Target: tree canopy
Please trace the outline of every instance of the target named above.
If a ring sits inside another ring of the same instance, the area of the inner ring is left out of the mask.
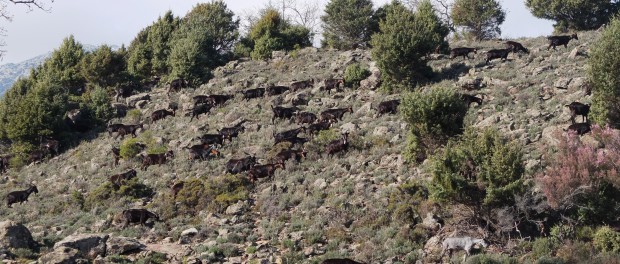
[[[495,38],[501,34],[500,25],[504,22],[506,14],[504,10],[502,10],[499,2],[495,0],[456,0],[452,8],[451,14],[454,25],[457,26],[463,27],[470,36],[476,39],[481,40]]]
[[[325,15],[321,17],[324,25],[323,30],[323,46],[326,46],[339,49],[350,49],[359,46],[365,46],[370,39],[373,15],[373,3],[369,0],[331,0],[325,8]]]
[[[607,24],[612,16],[617,13],[620,6],[620,2],[616,0],[526,0],[525,3],[528,8],[535,17],[555,21],[554,27],[557,32],[565,32],[571,30],[589,30],[596,29],[605,24]]]

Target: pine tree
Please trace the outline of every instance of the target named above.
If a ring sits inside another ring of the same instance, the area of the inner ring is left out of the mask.
[[[596,29],[608,23],[612,16],[617,13],[620,7],[620,2],[607,0],[526,0],[525,3],[531,12],[536,17],[556,21],[554,27],[557,32],[565,32],[571,30],[591,30]]]
[[[506,14],[501,8],[500,3],[496,0],[455,0],[451,13],[451,14],[454,25],[464,27],[467,33],[472,37],[478,40],[490,39],[499,36],[501,33],[499,26],[504,22]]]
[[[605,29],[599,39],[594,43],[590,53],[588,74],[592,87],[592,101],[591,118],[597,123],[602,125],[608,124],[616,128],[620,128],[620,105],[617,104],[620,100],[620,19],[614,18]]]
[[[323,46],[326,46],[339,49],[351,49],[360,46],[365,46],[370,39],[372,23],[373,9],[373,3],[369,0],[331,0],[325,8],[326,15],[320,17],[324,24],[323,33]]]

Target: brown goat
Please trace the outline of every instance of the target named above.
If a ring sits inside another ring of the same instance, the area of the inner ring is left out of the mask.
[[[142,170],[147,170],[148,166],[157,164],[158,165],[165,164],[168,158],[170,158],[174,157],[173,151],[167,151],[166,153],[156,154],[147,154],[147,155],[143,157]]]
[[[331,90],[333,89],[337,89],[335,90],[338,91],[338,89],[341,85],[344,86],[345,84],[345,80],[341,78],[339,79],[328,79],[324,80],[324,85],[320,88],[322,88],[322,90],[328,91],[328,94],[331,94]]]
[[[293,91],[295,91],[306,88],[313,87],[314,83],[315,83],[314,79],[309,79],[311,80],[300,81],[292,82],[290,85],[290,89]]]
[[[477,48],[459,47],[457,48],[455,48],[451,49],[450,54],[450,58],[451,60],[459,56],[463,56],[463,59],[467,58],[468,60],[469,58],[469,53],[474,52],[472,53],[477,54]]]
[[[258,178],[263,178],[268,177],[270,180],[274,174],[276,169],[278,168],[285,169],[285,167],[284,163],[277,163],[273,164],[255,165],[248,171],[248,177],[251,182],[256,182]]]
[[[514,53],[521,51],[525,53],[529,54],[529,50],[522,45],[521,43],[513,41],[506,41],[505,44],[507,48],[512,49],[510,50]]]
[[[300,162],[302,158],[305,158],[306,154],[306,153],[305,149],[299,149],[295,150],[290,149],[286,150],[283,150],[278,153],[275,158],[276,163],[283,163],[287,161],[289,159],[293,158],[298,162]]]
[[[335,123],[339,121],[337,120],[342,120],[344,114],[348,112],[352,114],[353,112],[352,107],[347,107],[349,108],[339,108],[324,110],[324,111],[320,113],[321,119],[321,121],[332,121]]]
[[[314,113],[306,112],[297,112],[295,116],[296,122],[299,124],[305,124],[303,123],[311,124],[315,122],[318,118]]]
[[[323,264],[363,264],[365,263],[355,261],[348,258],[335,258],[331,259],[327,259],[320,263]]]
[[[466,103],[469,108],[470,104],[475,102],[479,107],[482,103],[483,101],[484,95],[483,98],[477,97],[473,95],[466,94],[462,94],[461,97],[462,100]]]
[[[122,215],[123,219],[123,223],[122,227],[124,228],[126,227],[131,223],[138,223],[141,225],[145,225],[146,227],[146,221],[149,219],[153,219],[153,221],[160,221],[160,219],[158,215],[149,211],[145,209],[125,209],[127,210],[123,210]]]
[[[328,156],[333,156],[333,154],[343,151],[347,150],[349,145],[348,142],[348,133],[343,133],[341,139],[335,140],[329,142],[326,148],[326,153],[327,151]]]
[[[155,110],[151,115],[151,123],[153,123],[158,120],[163,119],[168,116],[175,116],[175,111],[169,111],[165,109]]]
[[[123,173],[112,175],[108,178],[115,188],[119,189],[121,185],[134,178],[137,177],[137,173],[134,169],[130,169],[129,171]]]

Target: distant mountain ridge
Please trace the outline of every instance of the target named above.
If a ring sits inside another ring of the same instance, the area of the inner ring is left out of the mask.
[[[5,92],[21,77],[27,77],[30,73],[30,69],[36,67],[44,62],[52,53],[52,51],[39,55],[30,59],[17,63],[8,63],[0,66],[0,96],[4,95]],[[84,49],[87,51],[92,51],[96,50],[99,46],[84,44]],[[112,49],[115,50],[119,48],[117,45],[111,45]]]

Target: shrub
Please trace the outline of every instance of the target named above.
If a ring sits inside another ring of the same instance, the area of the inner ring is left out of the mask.
[[[592,45],[588,63],[589,65],[588,74],[591,85],[593,97],[592,98],[591,118],[600,125],[608,124],[615,128],[620,128],[620,107],[617,103],[620,98],[620,18],[614,18],[605,29],[598,40]]]
[[[120,155],[122,159],[128,160],[133,158],[139,153],[143,150],[141,148],[138,144],[139,142],[137,138],[127,138],[121,143],[120,148]]]
[[[401,184],[389,193],[387,209],[392,213],[392,218],[401,221],[405,224],[414,224],[419,222],[424,216],[419,213],[419,208],[420,203],[428,199],[428,192],[424,185],[414,181]]]
[[[451,15],[454,25],[464,27],[465,29],[473,38],[478,40],[489,39],[499,36],[501,34],[500,25],[504,22],[506,14],[501,8],[501,6],[499,2],[495,0],[456,0],[451,11]]]
[[[620,253],[620,233],[613,230],[607,226],[603,226],[598,229],[594,234],[593,243],[595,247],[599,250],[603,252],[609,252]]]
[[[524,170],[522,152],[517,142],[509,142],[501,137],[498,131],[488,128],[481,131],[470,129],[459,139],[450,140],[442,150],[431,158],[430,171],[432,175],[432,181],[429,189],[431,196],[438,200],[450,200],[470,205],[480,204],[490,206],[494,206],[513,203],[515,195],[521,194],[525,189],[523,176]]]
[[[409,88],[426,82],[432,75],[432,70],[427,64],[426,55],[434,51],[438,46],[445,45],[445,38],[449,32],[448,28],[444,25],[434,12],[431,2],[426,0],[419,5],[415,13],[396,1],[386,7],[386,18],[380,22],[380,32],[373,35],[371,40],[372,56],[382,73],[383,87],[390,89],[395,89],[404,87]]]
[[[498,255],[490,254],[477,254],[467,258],[467,264],[515,264],[519,263],[517,259],[507,256]]]
[[[554,252],[558,248],[559,244],[557,240],[553,238],[550,238],[547,237],[543,238],[539,238],[533,241],[532,244],[532,252],[531,252],[533,259],[540,259],[540,258],[553,256]]]
[[[127,197],[135,199],[143,198],[152,196],[154,193],[153,189],[141,183],[139,183],[137,178],[133,178],[117,189],[109,182],[106,182],[93,190],[89,192],[84,201],[84,208],[89,210],[97,206],[102,206],[110,203],[109,199],[116,198]]]
[[[272,51],[279,50],[290,50],[296,47],[306,47],[311,45],[311,33],[309,29],[302,26],[295,25],[291,25],[287,20],[282,18],[281,14],[276,10],[271,8],[262,11],[262,17],[252,25],[247,39],[249,40],[244,46],[253,48],[250,56],[254,59],[267,59],[271,57]]]
[[[370,39],[371,32],[369,27],[372,26],[373,4],[371,0],[331,0],[325,7],[325,15],[321,17],[323,24],[323,46],[339,49],[352,49],[358,46],[365,46]]]
[[[428,153],[446,142],[449,137],[462,133],[464,119],[467,111],[467,107],[458,94],[455,89],[441,86],[437,86],[425,91],[416,91],[406,94],[403,99],[399,110],[410,126],[410,131],[407,141],[407,148],[404,156],[410,161],[422,160],[426,157]]]
[[[345,69],[345,84],[354,88],[359,86],[360,82],[361,81],[365,79],[372,74],[370,72],[368,69],[364,68],[359,63],[355,63],[350,65]]]
[[[537,181],[541,184],[543,192],[547,198],[548,203],[554,208],[562,210],[582,222],[586,222],[590,224],[610,221],[619,209],[612,205],[617,203],[620,196],[618,171],[620,170],[619,164],[620,156],[620,135],[609,128],[602,129],[594,125],[592,129],[592,136],[606,148],[601,148],[583,143],[576,135],[570,134],[565,137],[560,137],[556,152],[549,160],[545,170],[536,176]]]

